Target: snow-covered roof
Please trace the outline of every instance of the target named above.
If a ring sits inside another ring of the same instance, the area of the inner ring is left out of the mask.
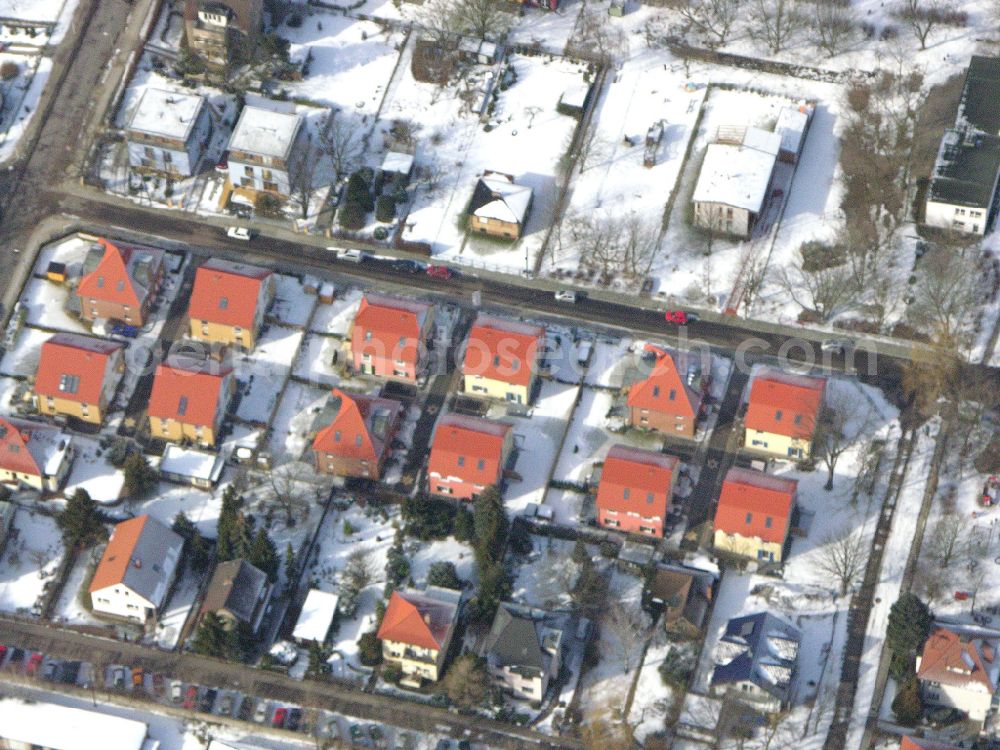
[[[246,105],[243,110],[231,136],[228,147],[232,151],[241,151],[263,156],[279,158],[286,158],[294,143],[302,121],[301,115],[293,112],[282,112],[262,107]]]
[[[224,463],[220,455],[212,453],[183,448],[172,444],[166,447],[159,468],[162,473],[195,479],[215,481],[219,478]]]
[[[414,160],[414,155],[393,151],[389,151],[385,156],[380,169],[384,172],[408,175],[412,169]]]
[[[0,736],[16,743],[58,750],[93,750],[96,738],[100,738],[99,745],[107,750],[142,750],[148,733],[148,725],[142,722],[82,709],[66,707],[48,703],[37,703],[8,698],[0,700]]]
[[[789,106],[782,109],[779,113],[775,127],[775,132],[780,136],[780,147],[783,152],[799,154],[812,110],[808,105],[797,106]]]
[[[204,105],[204,98],[196,94],[174,92],[153,88],[146,88],[129,120],[128,129],[135,132],[186,141]]]
[[[297,641],[314,641],[322,643],[327,636],[336,613],[339,597],[335,594],[310,588],[293,632],[293,639]]]
[[[742,145],[774,156],[777,156],[781,146],[781,137],[779,133],[765,130],[754,127],[747,127],[744,132]]]
[[[475,216],[511,223],[523,224],[532,198],[532,191],[530,187],[514,183],[512,178],[495,172],[486,172],[479,182],[492,194],[492,199],[475,208],[473,212]]]
[[[777,149],[764,151],[748,145],[742,145],[714,143],[708,146],[693,196],[694,203],[716,203],[744,209],[756,213],[760,212],[764,204],[776,159]],[[780,137],[772,133],[776,137],[780,143]]]
[[[584,108],[587,96],[590,90],[589,84],[580,81],[576,81],[565,89],[560,98],[560,102],[564,105],[580,109]]]

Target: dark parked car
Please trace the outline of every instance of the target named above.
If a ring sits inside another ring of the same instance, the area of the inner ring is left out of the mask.
[[[400,259],[392,262],[393,269],[409,273],[417,273],[426,270],[424,265],[416,261],[412,260]]]
[[[288,729],[295,731],[299,729],[301,725],[303,712],[300,708],[291,708],[288,713],[286,725]]]
[[[211,713],[213,707],[218,693],[217,689],[211,688],[204,693],[199,704],[199,711],[206,713]]]
[[[139,334],[139,328],[135,326],[129,325],[122,323],[117,323],[111,329],[111,334],[122,336],[128,338],[136,338]]]

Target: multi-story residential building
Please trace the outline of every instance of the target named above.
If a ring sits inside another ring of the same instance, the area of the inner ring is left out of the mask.
[[[441,676],[458,617],[461,600],[461,592],[430,586],[423,591],[409,590],[393,592],[376,636],[382,641],[383,660],[400,666],[405,681],[418,683],[423,680],[436,682]]]
[[[744,449],[780,458],[803,460],[811,457],[813,440],[822,415],[826,380],[822,378],[791,374],[776,370],[765,370],[755,376],[751,385],[747,409],[744,420]]]
[[[427,343],[433,329],[433,307],[423,303],[371,294],[363,297],[347,338],[353,369],[360,374],[415,382],[423,370],[426,360]]]
[[[513,427],[509,424],[481,418],[450,414],[439,420],[432,443],[427,469],[428,491],[432,494],[460,500],[475,500],[488,486],[496,486],[502,490],[503,473],[513,446]]]
[[[916,663],[916,674],[924,704],[957,709],[966,713],[971,721],[984,722],[995,701],[1000,670],[1000,639],[989,638],[979,633],[970,633],[944,626],[935,628],[926,641]]]
[[[101,319],[117,320],[135,326],[143,326],[147,321],[149,309],[156,296],[164,271],[162,250],[137,246],[114,244],[103,238],[88,253],[85,259],[81,276],[76,292],[79,302],[81,317],[92,322]]]
[[[357,394],[350,394],[335,388],[326,404],[313,423],[317,429],[312,446],[317,470],[322,474],[380,480],[387,460],[391,453],[392,441],[399,427],[404,410],[402,403],[393,400]]]
[[[232,629],[241,624],[248,626],[251,631],[257,633],[263,618],[273,589],[267,575],[244,559],[237,559],[222,562],[217,565],[205,594],[201,610],[201,617],[210,612],[216,614],[220,618],[227,629]]]
[[[797,670],[797,658],[802,635],[797,628],[767,612],[735,618],[729,621],[715,651],[715,666],[711,679],[711,690],[715,695],[724,694],[768,713],[776,713],[788,707],[792,692],[792,686]]]
[[[781,562],[791,529],[791,522],[796,500],[797,481],[734,466],[727,472],[719,497],[714,522],[714,548],[718,550],[768,563]]]
[[[545,331],[542,327],[509,321],[480,314],[470,331],[463,363],[463,385],[465,392],[518,404],[529,404],[538,377],[538,359],[544,340]]]
[[[211,258],[197,269],[188,308],[191,337],[196,340],[238,346],[245,350],[253,349],[267,310],[275,296],[276,286],[273,273],[268,269]]]
[[[0,481],[8,484],[23,485],[45,492],[55,492],[60,488],[70,469],[73,457],[73,444],[71,436],[56,427],[43,423],[8,417],[0,417]]]
[[[208,447],[215,445],[226,409],[235,390],[235,376],[231,366],[211,360],[204,362],[194,362],[179,358],[173,358],[157,366],[148,405],[149,432],[152,437],[173,442],[187,441]]]
[[[676,457],[659,452],[635,448],[623,445],[615,445],[609,450],[603,465],[596,501],[599,525],[609,528],[655,537],[663,537],[665,520],[670,507],[679,461]]]
[[[32,700],[6,697],[0,699],[0,747],[4,750],[91,750],[97,745],[106,750],[159,750],[159,741],[150,737],[147,723],[104,713],[98,709],[88,710]]]
[[[500,603],[491,628],[483,642],[481,654],[486,660],[488,671],[497,687],[516,698],[540,704],[544,697],[552,680],[559,674],[563,641],[562,619],[544,611],[508,603]]]
[[[635,427],[694,439],[709,381],[697,357],[687,353],[675,353],[647,344],[646,351],[654,356],[653,366],[646,378],[635,383],[629,388],[627,400],[630,424]]]
[[[44,415],[72,417],[91,424],[101,424],[114,395],[123,370],[123,347],[121,343],[61,332],[53,336],[42,345],[33,393],[39,411]]]
[[[471,231],[501,238],[515,240],[521,237],[525,229],[533,197],[532,187],[515,183],[513,175],[487,170],[477,182],[468,210],[468,227]]]
[[[203,97],[196,94],[172,92],[154,88],[146,88],[130,117],[126,129],[126,136],[130,165],[135,171],[161,173],[174,177],[188,177],[197,173],[204,151],[210,140],[213,128],[211,113]]]
[[[237,193],[252,201],[263,191],[284,199],[290,196],[296,166],[292,157],[301,140],[306,137],[302,117],[293,111],[283,112],[257,106],[246,105],[243,109],[229,141],[228,172],[230,182]]]
[[[210,72],[216,74],[224,73],[232,62],[250,61],[263,21],[263,0],[186,0],[184,6],[184,17],[186,38],[190,51],[202,61]]]

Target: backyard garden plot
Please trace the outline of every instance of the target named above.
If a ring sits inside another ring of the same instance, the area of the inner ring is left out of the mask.
[[[347,378],[342,377],[339,366],[334,362],[343,363],[345,360],[344,341],[335,337],[309,333],[304,336],[302,345],[295,360],[293,373],[295,377],[314,384],[333,387],[341,385]]]
[[[474,552],[470,544],[457,541],[452,537],[445,539],[406,545],[411,565],[410,576],[418,588],[425,587],[430,566],[438,562],[449,562],[454,563],[459,578],[468,583],[476,583]]]
[[[330,396],[329,390],[306,385],[296,382],[290,382],[283,395],[280,404],[272,422],[267,449],[271,454],[275,463],[279,464],[289,460],[311,460],[311,455],[307,455],[311,446],[309,436],[316,415],[320,412]]]
[[[240,383],[240,401],[236,411],[237,417],[248,422],[266,425],[270,420],[289,375],[303,336],[301,331],[277,325],[269,325],[263,332],[253,352],[239,357],[234,364],[237,377]]]
[[[169,526],[179,513],[184,513],[194,524],[200,533],[209,537],[215,538],[218,516],[221,510],[221,489],[207,491],[190,486],[160,481],[153,493],[139,504],[134,504],[134,513],[147,513],[154,518]]]
[[[64,485],[63,492],[67,497],[80,489],[85,490],[96,502],[104,504],[113,504],[119,501],[124,483],[124,474],[109,462],[99,439],[75,434],[73,440],[76,453],[71,470]]]
[[[332,336],[345,337],[348,333],[364,293],[361,289],[353,288],[339,289],[333,302],[328,305],[320,305],[316,311],[309,325],[309,331]]]
[[[309,321],[317,304],[317,297],[306,293],[302,281],[297,277],[278,274],[276,278],[276,295],[269,314],[283,324],[292,327],[305,327]]]
[[[660,673],[661,667],[673,649],[680,648],[690,652],[696,649],[696,643],[675,643],[670,640],[662,623],[659,619],[654,625],[653,633],[643,659],[636,681],[633,700],[628,717],[628,722],[633,728],[636,738],[641,742],[646,736],[666,730],[666,720],[672,713],[674,702],[680,697],[673,687],[665,685]]]
[[[9,538],[0,559],[0,611],[27,613],[35,608],[62,560],[64,551],[60,532],[52,516],[19,508],[15,513],[13,527],[16,531],[16,537]]]
[[[5,375],[25,377],[34,376],[40,359],[42,345],[51,337],[53,333],[28,326],[21,330],[17,338],[15,346],[7,350],[0,361],[0,373]]]
[[[532,534],[530,537],[533,549],[528,555],[517,559],[518,563],[514,573],[511,600],[519,603],[549,609],[569,608],[572,603],[570,592],[579,574],[579,565],[571,558],[575,542],[568,540]]]
[[[83,601],[84,597],[89,601],[89,593],[85,589],[103,553],[104,545],[100,545],[79,554],[73,567],[70,571],[54,608],[54,618],[62,623],[97,626],[108,626],[108,622],[102,621],[93,615]]]
[[[6,162],[14,156],[20,139],[26,131],[34,115],[52,69],[52,58],[41,54],[31,55],[8,53],[0,53],[0,64],[13,63],[18,65],[18,76],[3,84],[4,112],[0,122],[0,128],[4,129],[0,137],[0,162]]]
[[[28,280],[22,292],[20,300],[22,307],[27,310],[25,322],[29,325],[55,332],[60,331],[75,333],[89,333],[89,327],[85,326],[78,317],[66,311],[65,306],[71,292],[67,287],[47,280],[35,277]]]
[[[389,86],[404,38],[403,32],[386,29],[380,24],[310,7],[304,18],[298,10],[289,15],[278,33],[290,41],[290,57],[292,61],[307,63],[302,81],[282,84],[291,97],[306,99],[339,110],[357,119],[360,127],[362,117],[371,117],[376,113]],[[289,26],[288,21],[298,17],[302,22],[296,27]]]
[[[413,43],[404,52],[405,75],[388,98],[382,118],[412,120],[418,140],[426,146],[418,155],[418,164],[433,180],[419,184],[402,238],[430,243],[437,255],[461,262],[483,263],[512,270],[523,269],[540,247],[551,221],[559,191],[556,182],[559,163],[578,121],[556,110],[561,93],[585,83],[586,68],[565,58],[510,56],[506,81],[514,81],[498,92],[485,128],[478,118],[491,68],[477,65],[463,82],[452,81],[446,88],[414,80],[410,67]],[[465,230],[464,214],[479,176],[487,169],[512,175],[516,183],[530,186],[534,191],[532,207],[523,239],[513,244],[470,238],[463,248]]]
[[[584,380],[585,385],[604,388],[623,388],[626,371],[631,360],[631,353],[639,348],[631,339],[625,338],[616,340],[600,338],[594,343],[593,350]]]

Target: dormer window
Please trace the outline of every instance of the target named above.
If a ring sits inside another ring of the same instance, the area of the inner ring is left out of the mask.
[[[660,389],[658,385],[654,385],[653,390],[653,398],[658,397],[660,393]]]
[[[221,297],[219,300],[219,309],[224,310],[228,308],[228,297]]]
[[[782,410],[777,410],[775,413],[775,420],[777,421],[781,421],[783,415]]]
[[[748,513],[746,513],[745,522],[748,526],[749,525],[753,522],[752,521],[753,514],[749,511]]]

